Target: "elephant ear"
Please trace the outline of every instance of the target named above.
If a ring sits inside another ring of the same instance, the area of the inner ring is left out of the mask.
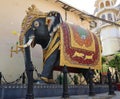
[[[48,13],[47,22],[48,26],[48,30],[50,34],[56,31],[58,27],[60,24],[60,23],[64,22],[62,20],[62,18],[59,12],[53,11],[52,11]]]

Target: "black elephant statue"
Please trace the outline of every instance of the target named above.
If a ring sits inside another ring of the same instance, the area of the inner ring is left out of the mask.
[[[28,10],[26,15],[22,23],[22,28],[21,33],[19,39],[19,47],[23,52],[24,50],[25,62],[26,72],[29,79],[33,79],[29,77],[33,76],[33,66],[30,53],[30,44],[32,48],[33,47],[37,44],[41,45],[43,49],[43,59],[44,63],[43,70],[41,74],[40,79],[47,83],[54,83],[54,81],[52,77],[52,73],[55,66],[61,67],[66,66],[73,69],[76,68],[77,71],[82,72],[86,79],[87,77],[87,72],[89,67],[92,69],[100,69],[101,67],[101,49],[99,41],[95,35],[89,31],[79,26],[63,22],[62,18],[59,12],[53,11],[46,13],[40,12],[33,4]]]

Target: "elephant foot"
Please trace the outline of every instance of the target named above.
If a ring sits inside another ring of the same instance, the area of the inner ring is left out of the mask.
[[[40,77],[40,79],[44,81],[46,83],[51,84],[55,84],[56,83],[53,79],[49,79],[45,77]]]
[[[52,79],[48,79],[48,83],[52,84],[56,84],[56,81]]]
[[[55,84],[56,82],[56,81],[52,79],[49,79],[46,77],[41,76],[43,75],[39,75],[38,79],[33,81],[36,83],[43,84]]]
[[[45,82],[46,83],[48,83],[48,78],[44,77],[41,76],[40,79],[41,80]]]
[[[46,82],[40,79],[38,79],[33,81],[35,82],[33,83],[38,84],[48,84]]]

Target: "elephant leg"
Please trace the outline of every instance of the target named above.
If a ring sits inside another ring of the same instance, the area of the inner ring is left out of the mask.
[[[54,79],[53,81],[53,69],[50,73],[50,75],[48,77],[48,83],[56,83]]]
[[[81,71],[85,79],[87,84],[89,83],[89,69],[85,69],[81,70]],[[92,76],[95,74],[94,70],[92,70],[93,75]]]
[[[82,72],[83,75],[85,79],[87,84],[89,83],[88,72],[88,70],[86,70]]]
[[[55,79],[54,81],[53,78],[53,68],[52,71],[51,71],[49,76],[48,77],[48,82],[51,83],[56,83]],[[56,60],[54,64],[54,66],[59,66],[60,60],[60,53],[58,51],[57,55],[58,53]]]
[[[41,79],[47,83],[49,83],[50,79],[51,81],[53,77],[53,67],[54,67],[59,55],[59,50],[57,49],[51,54],[53,55],[49,55],[51,56],[45,61],[42,73],[41,74]]]

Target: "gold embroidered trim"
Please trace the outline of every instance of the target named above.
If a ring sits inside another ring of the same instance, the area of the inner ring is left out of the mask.
[[[50,44],[47,50],[44,50],[44,52],[43,56],[44,54],[43,58],[45,62],[46,60],[55,50],[56,49],[59,47],[60,43],[60,41],[59,41],[55,44],[57,38],[60,36],[59,31],[55,34],[55,35]]]

